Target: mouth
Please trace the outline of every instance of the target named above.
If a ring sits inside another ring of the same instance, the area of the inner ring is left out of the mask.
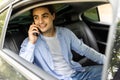
[[[46,24],[42,24],[38,26],[41,28],[45,28],[46,26]]]
[[[39,27],[40,31],[43,32],[47,29],[46,28],[47,24],[40,24]]]

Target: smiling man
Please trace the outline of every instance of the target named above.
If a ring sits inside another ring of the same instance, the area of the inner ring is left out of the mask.
[[[28,61],[33,63],[35,64],[42,69],[60,80],[101,80],[102,65],[97,66],[93,66],[83,67],[78,63],[73,61],[72,58],[73,57],[71,51],[72,50],[76,51],[78,53],[83,56],[85,56],[90,59],[100,64],[103,64],[103,61],[105,61],[105,57],[103,54],[99,53],[93,49],[84,44],[81,40],[77,38],[73,32],[66,28],[64,28],[53,25],[53,23],[55,19],[55,14],[54,9],[52,6],[48,5],[47,6],[43,6],[35,8],[32,10],[31,10],[33,17],[34,21],[30,26],[29,30],[28,31],[28,38],[26,38],[23,42],[21,46],[20,55],[22,57]]]

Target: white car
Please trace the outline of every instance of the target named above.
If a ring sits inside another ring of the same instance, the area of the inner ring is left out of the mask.
[[[107,0],[0,0],[0,79],[3,80],[57,80],[57,79],[33,64],[28,62],[22,58],[17,54],[19,54],[20,46],[23,40],[28,36],[27,33],[29,26],[32,22],[32,18],[30,15],[30,10],[33,8],[44,5],[52,5],[55,7],[56,13],[56,18],[55,25],[66,27],[70,29],[76,34],[78,38],[83,39],[83,42],[89,46],[100,52],[104,54],[108,53],[110,51],[109,49],[112,43],[108,40],[112,38],[110,34],[111,27],[113,23],[113,9],[111,3]],[[73,52],[73,60],[78,61],[84,66],[96,65],[97,63],[91,61],[83,56],[80,56]],[[106,65],[107,67],[105,67],[104,72],[108,70],[108,66]],[[106,75],[102,77],[105,80],[106,76]],[[109,63],[106,60],[107,64]]]

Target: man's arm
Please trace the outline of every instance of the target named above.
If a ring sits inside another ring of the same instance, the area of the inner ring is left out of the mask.
[[[82,40],[78,39],[74,33],[72,31],[68,30],[68,34],[71,40],[71,46],[72,50],[73,50],[83,56],[85,56],[93,61],[94,61],[100,64],[103,64],[105,60],[105,55],[103,55],[103,54],[98,52],[92,48],[91,48],[82,42]]]
[[[34,51],[35,45],[29,42],[28,43],[28,39],[25,39],[21,46],[20,53],[19,51],[19,56],[20,56],[26,60],[30,62],[33,62],[34,58]]]
[[[95,62],[99,63],[100,64],[104,64],[104,63],[106,59],[105,55],[103,55],[103,54],[98,52],[92,48],[89,47],[83,43],[82,45],[84,49],[85,48],[82,52],[83,52],[83,55]]]
[[[34,23],[30,25],[28,32],[28,38],[25,39],[22,44],[21,47],[19,55],[23,58],[28,61],[33,62],[34,58],[34,52],[35,44],[38,38],[38,36],[34,34],[38,34],[39,36],[40,33],[38,29],[39,26],[34,24]]]

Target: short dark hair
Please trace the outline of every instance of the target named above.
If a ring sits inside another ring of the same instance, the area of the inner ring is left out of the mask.
[[[47,8],[52,15],[53,15],[54,12],[55,14],[55,10],[53,6],[51,5],[43,5],[45,6],[40,6],[35,8],[43,7]],[[33,15],[33,10],[36,8],[32,9],[31,9],[30,13],[31,11],[31,15]]]

